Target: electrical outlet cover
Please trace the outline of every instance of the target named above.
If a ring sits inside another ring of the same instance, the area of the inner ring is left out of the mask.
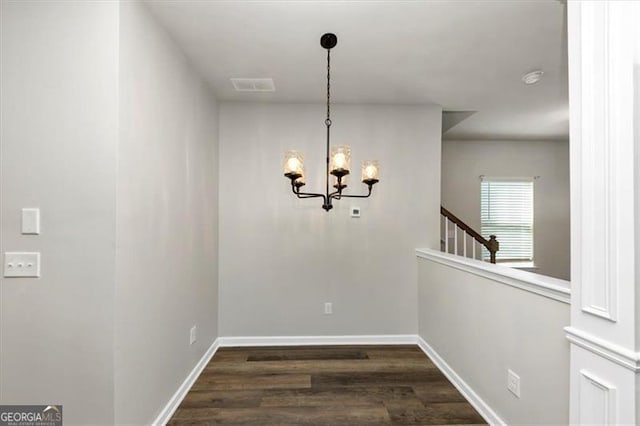
[[[507,386],[508,390],[512,393],[518,398],[520,398],[520,377],[515,373],[512,370],[508,369],[508,379]]]
[[[190,345],[193,345],[197,340],[197,327],[195,324],[190,330]]]

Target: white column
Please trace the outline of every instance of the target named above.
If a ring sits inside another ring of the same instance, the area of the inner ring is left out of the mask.
[[[571,347],[570,379],[571,383],[570,418],[572,424],[640,424],[640,335],[639,318],[640,294],[638,289],[640,265],[640,170],[638,160],[640,145],[640,4],[630,1],[568,1],[568,13],[571,173],[571,267],[572,297],[571,326],[566,328]]]

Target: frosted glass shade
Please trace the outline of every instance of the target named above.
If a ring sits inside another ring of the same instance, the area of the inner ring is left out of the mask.
[[[291,151],[286,151],[284,159],[284,175],[291,178],[297,176],[302,176],[304,173],[304,166],[303,157],[301,153],[294,150],[289,150]]]
[[[350,167],[350,147],[345,145],[338,145],[331,148],[330,159],[330,166],[331,174],[338,175],[345,175],[349,173]]]
[[[363,161],[362,166],[362,182],[369,184],[379,182],[379,161]]]

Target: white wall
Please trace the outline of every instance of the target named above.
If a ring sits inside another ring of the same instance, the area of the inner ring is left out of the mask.
[[[496,414],[508,424],[569,424],[569,344],[562,329],[569,324],[570,308],[568,304],[447,265],[419,258],[419,334]],[[521,378],[521,398],[517,398],[507,390],[507,369],[514,371]],[[555,283],[568,288],[568,282]],[[528,275],[534,274],[516,271]]]
[[[479,232],[481,228],[480,213],[480,175],[492,177],[529,177],[540,176],[534,183],[534,262],[541,274],[568,280],[570,276],[570,207],[569,184],[569,145],[567,141],[461,141],[445,140],[442,146],[442,205]]]
[[[116,143],[118,136],[118,4],[113,2],[1,2],[1,7],[1,179],[1,251],[40,251],[42,256],[42,275],[40,279],[2,278],[0,284],[0,404],[63,404],[65,424],[113,424],[113,329],[115,242]],[[42,217],[41,236],[20,235],[20,210],[24,207],[40,207]]]
[[[115,419],[117,424],[145,424],[153,420],[217,336],[217,104],[207,88],[172,41],[138,2],[122,2],[120,16],[120,135],[118,147],[117,259],[115,325]],[[198,340],[193,346],[189,346],[189,329],[197,324]]]
[[[323,105],[223,103],[220,112],[220,300],[220,336],[415,334],[417,324],[415,246],[437,247],[439,238],[440,122],[440,107],[339,105],[332,106],[332,144],[351,144],[353,173],[348,180],[350,193],[362,193],[366,189],[360,182],[360,162],[365,159],[381,160],[381,180],[370,199],[337,201],[333,210],[324,212],[319,199],[297,200],[291,192],[289,181],[283,176],[282,165],[284,150],[296,148],[304,152],[308,183],[304,190],[318,192],[324,190],[325,130]],[[359,219],[349,218],[349,206],[361,206],[362,214]],[[323,315],[323,302],[333,302],[333,315]]]
[[[215,99],[169,38],[138,2],[2,2],[2,75],[1,182],[2,206],[1,251],[41,251],[43,276],[39,279],[1,279],[0,404],[64,404],[64,424],[146,424],[153,420],[217,336],[217,107]],[[37,237],[20,235],[20,208],[41,207],[43,233]],[[198,325],[198,342],[189,346],[189,328]]]

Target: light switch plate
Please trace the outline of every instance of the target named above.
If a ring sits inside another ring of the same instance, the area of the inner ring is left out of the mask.
[[[36,252],[6,252],[4,256],[4,277],[27,277],[36,278],[40,277],[40,253]]]
[[[22,208],[22,234],[35,235],[40,234],[40,210],[37,208]]]

